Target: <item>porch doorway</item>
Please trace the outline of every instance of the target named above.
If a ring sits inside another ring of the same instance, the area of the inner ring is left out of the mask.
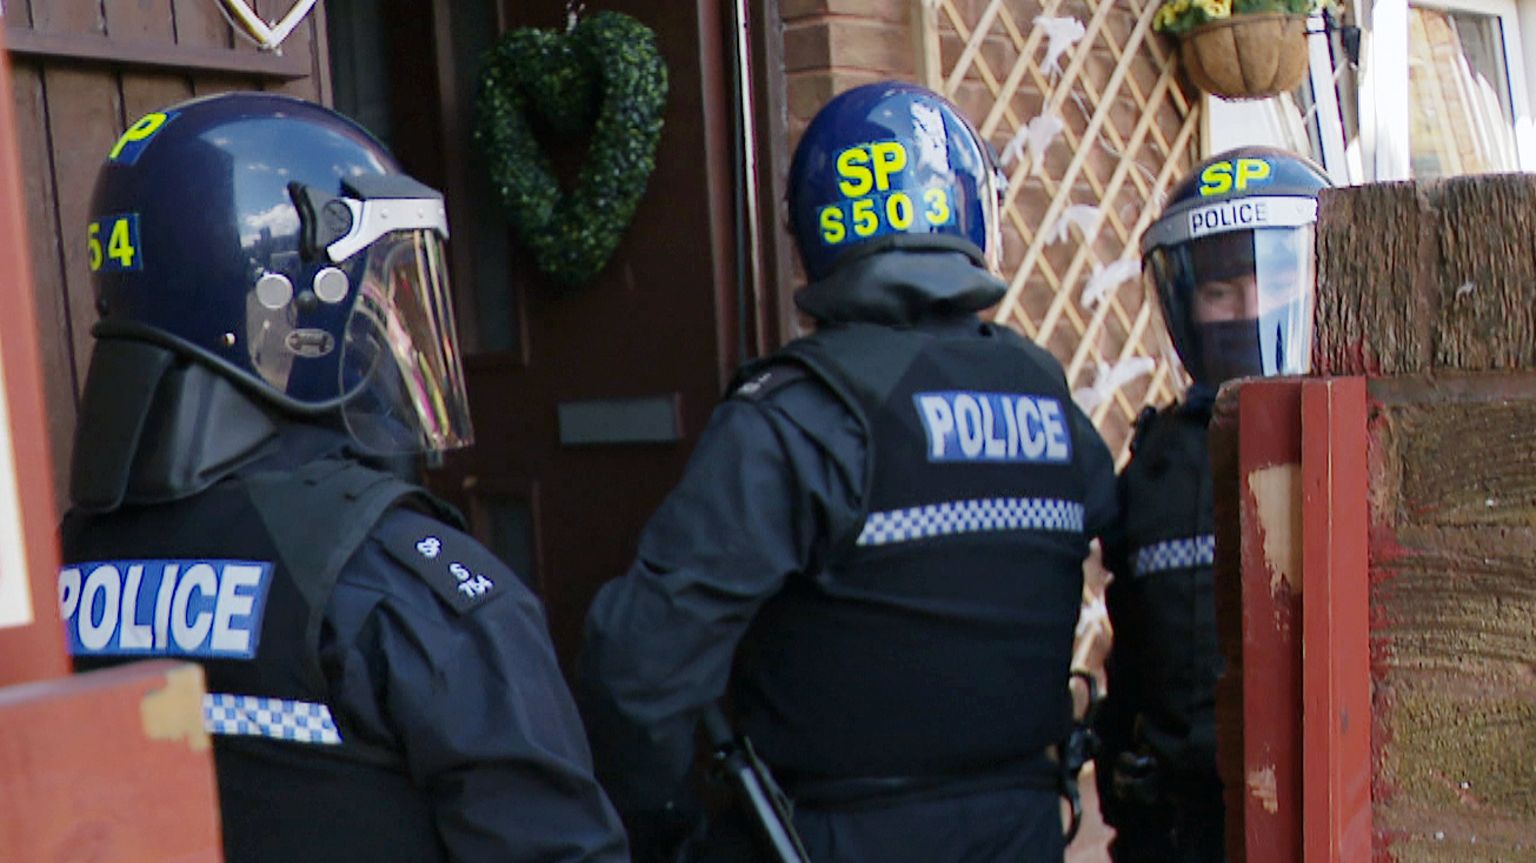
[[[327,0],[330,61],[336,109],[360,120],[389,144],[408,172],[445,192],[449,208],[451,269],[477,443],[428,472],[428,485],[464,510],[477,537],[513,568],[544,602],[554,643],[567,667],[573,661],[587,605],[601,583],[622,573],[632,558],[640,529],[677,477],[732,368],[743,358],[741,309],[736,288],[735,205],[727,30],[710,0],[641,0],[604,4],[653,28],[668,68],[669,92],[655,168],[636,216],[612,260],[591,284],[566,289],[544,278],[510,232],[472,135],[475,87],[481,56],[508,29],[525,26],[556,27],[567,19],[564,0],[433,0]]]

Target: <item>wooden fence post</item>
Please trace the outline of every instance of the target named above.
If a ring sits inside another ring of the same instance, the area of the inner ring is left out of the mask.
[[[1498,175],[1331,189],[1319,196],[1316,379],[1249,382],[1224,390],[1211,431],[1216,474],[1218,603],[1229,669],[1218,691],[1223,776],[1229,790],[1230,859],[1258,863],[1536,859],[1536,676],[1530,672],[1536,636],[1536,335],[1536,176]],[[1284,524],[1299,525],[1299,579],[1284,566]],[[1257,480],[1290,460],[1299,472],[1294,486],[1271,475],[1267,511]]]
[[[215,863],[222,858],[217,796],[209,739],[202,726],[203,673],[197,665],[164,661],[138,663],[71,677],[58,610],[57,583],[59,556],[33,302],[9,66],[0,61],[0,348],[0,814],[0,860],[33,863],[107,859],[117,863]],[[4,23],[0,19],[0,51],[4,43]]]

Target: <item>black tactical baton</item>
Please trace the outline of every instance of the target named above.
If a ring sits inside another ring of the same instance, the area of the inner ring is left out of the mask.
[[[736,736],[718,707],[710,706],[703,715],[703,725],[713,751],[716,766],[727,778],[751,810],[751,814],[776,860],[782,863],[811,863],[792,822],[791,803],[751,747],[750,741]]]

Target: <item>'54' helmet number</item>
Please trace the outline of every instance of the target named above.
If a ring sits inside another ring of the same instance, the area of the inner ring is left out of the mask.
[[[88,224],[88,242],[89,264],[91,272],[103,271],[114,272],[141,270],[143,265],[140,250],[138,213],[128,213],[108,216]],[[105,236],[105,248],[102,244]]]

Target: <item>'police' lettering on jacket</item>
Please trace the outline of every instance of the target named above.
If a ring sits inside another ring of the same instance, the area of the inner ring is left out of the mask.
[[[221,560],[132,560],[82,563],[62,569],[58,577],[60,608],[72,656],[131,654],[250,659],[256,655],[267,594],[272,581],[273,565],[268,562]]]
[[[1025,462],[1068,463],[1071,458],[1071,441],[1060,401],[1049,397],[993,392],[945,391],[915,393],[913,399],[927,436],[929,461],[934,462]]]

